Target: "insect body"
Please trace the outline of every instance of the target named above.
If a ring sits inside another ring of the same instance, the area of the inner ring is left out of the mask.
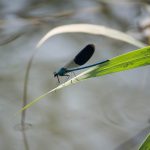
[[[59,83],[60,83],[59,78],[59,76],[68,76],[69,78],[69,74],[66,73],[73,72],[79,70],[84,69],[98,65],[103,63],[109,60],[102,61],[91,65],[90,65],[82,67],[79,67],[85,64],[92,56],[95,50],[95,48],[93,44],[90,44],[88,45],[81,50],[75,57],[75,58],[68,63],[68,64],[61,68],[56,72],[54,72],[54,77],[57,77]]]

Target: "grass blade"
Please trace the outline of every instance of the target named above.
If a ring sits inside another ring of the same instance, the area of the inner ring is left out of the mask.
[[[147,138],[146,138],[144,142],[139,149],[140,150],[150,150],[150,133]]]
[[[68,25],[65,25],[57,27],[51,30],[41,39],[37,45],[37,47],[39,47],[49,38],[55,35],[63,33],[71,33],[76,32],[81,33],[85,33],[97,35],[101,35],[116,39],[122,41],[129,43],[138,47],[141,48],[147,45],[145,45],[145,44],[135,39],[127,34],[124,33],[120,31],[103,26],[99,25],[85,24],[72,24]]]
[[[104,75],[121,71],[123,71],[139,67],[147,65],[150,65],[150,46],[149,46],[147,47],[146,47],[136,50],[123,54],[113,58],[109,61],[94,67],[91,67],[91,68],[68,81],[60,85],[52,90],[49,91],[45,93],[39,97],[32,101],[20,110],[20,112],[28,108],[34,104],[38,101],[43,98],[49,94],[62,88],[73,84],[86,79],[94,77],[98,77]]]

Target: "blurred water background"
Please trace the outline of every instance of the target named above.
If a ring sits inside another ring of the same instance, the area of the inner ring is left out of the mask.
[[[127,33],[142,41],[149,44],[149,27],[142,24],[149,22],[150,12],[150,5],[148,0],[108,0],[61,0],[15,0],[11,1],[7,0],[1,0],[0,3],[0,89],[0,150],[61,150],[98,150],[102,149],[109,150],[136,150],[150,130],[150,117],[149,66],[127,71],[104,76],[87,80],[61,90],[46,97],[27,110],[26,121],[27,125],[26,134],[26,141],[25,141],[19,128],[21,117],[20,113],[14,117],[14,114],[22,107],[23,87],[24,79],[27,63],[34,50],[37,43],[50,29],[60,25],[78,23],[88,23],[107,26]],[[96,45],[96,52],[88,64],[102,60],[108,59],[124,53],[138,48],[129,44],[105,37],[85,34],[81,33],[71,33],[54,36],[50,39],[41,47],[35,57],[29,79],[28,102],[39,96],[45,92],[57,86],[57,80],[53,78],[53,72],[64,65],[72,58],[87,44],[92,43]]]

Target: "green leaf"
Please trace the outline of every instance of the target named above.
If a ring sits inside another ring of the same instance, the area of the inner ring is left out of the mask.
[[[127,70],[142,66],[149,65],[150,63],[150,46],[141,49],[126,53],[119,56],[113,58],[109,61],[98,66],[97,66],[93,69],[88,72],[87,71],[84,76],[83,74],[82,77],[83,79],[92,77],[96,77],[116,72]]]
[[[139,150],[150,150],[150,134],[149,134],[146,139],[145,139],[143,143],[140,147]]]
[[[94,77],[98,77],[104,75],[121,71],[123,71],[139,67],[149,65],[150,63],[150,46],[146,47],[136,50],[123,54],[113,58],[106,62],[97,66],[91,68],[68,81],[49,91],[45,93],[39,97],[35,99],[28,104],[19,111],[22,111],[28,108],[38,101],[46,96],[51,93],[62,88],[73,84],[86,79]]]

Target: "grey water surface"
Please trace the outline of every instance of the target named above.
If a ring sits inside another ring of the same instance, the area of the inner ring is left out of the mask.
[[[59,25],[78,23],[88,23],[107,26],[130,34],[139,40],[146,41],[144,35],[138,26],[143,20],[149,16],[150,5],[144,1],[124,1],[114,0],[105,2],[100,0],[65,0],[61,1],[57,0],[47,0],[43,1],[37,0],[26,1],[20,0],[8,1],[10,0],[0,0],[0,17],[0,78],[0,150],[81,150],[98,150],[102,149],[109,150],[137,150],[139,146],[146,136],[150,131],[150,90],[149,78],[150,68],[148,66],[91,79],[86,80],[72,86],[67,87],[47,96],[26,111],[26,128],[25,132],[26,136],[26,142],[20,129],[21,114],[13,115],[22,107],[23,89],[24,80],[27,63],[35,48],[38,41],[51,29]],[[88,64],[102,60],[108,59],[132,50],[137,49],[137,47],[112,39],[106,37],[77,33],[68,33],[55,36],[48,40],[39,50],[34,59],[29,78],[27,100],[30,101],[58,85],[57,80],[53,77],[52,73],[64,65],[80,51],[85,45],[93,43],[96,48],[96,52],[90,60]],[[67,78],[61,78],[62,83]]]

